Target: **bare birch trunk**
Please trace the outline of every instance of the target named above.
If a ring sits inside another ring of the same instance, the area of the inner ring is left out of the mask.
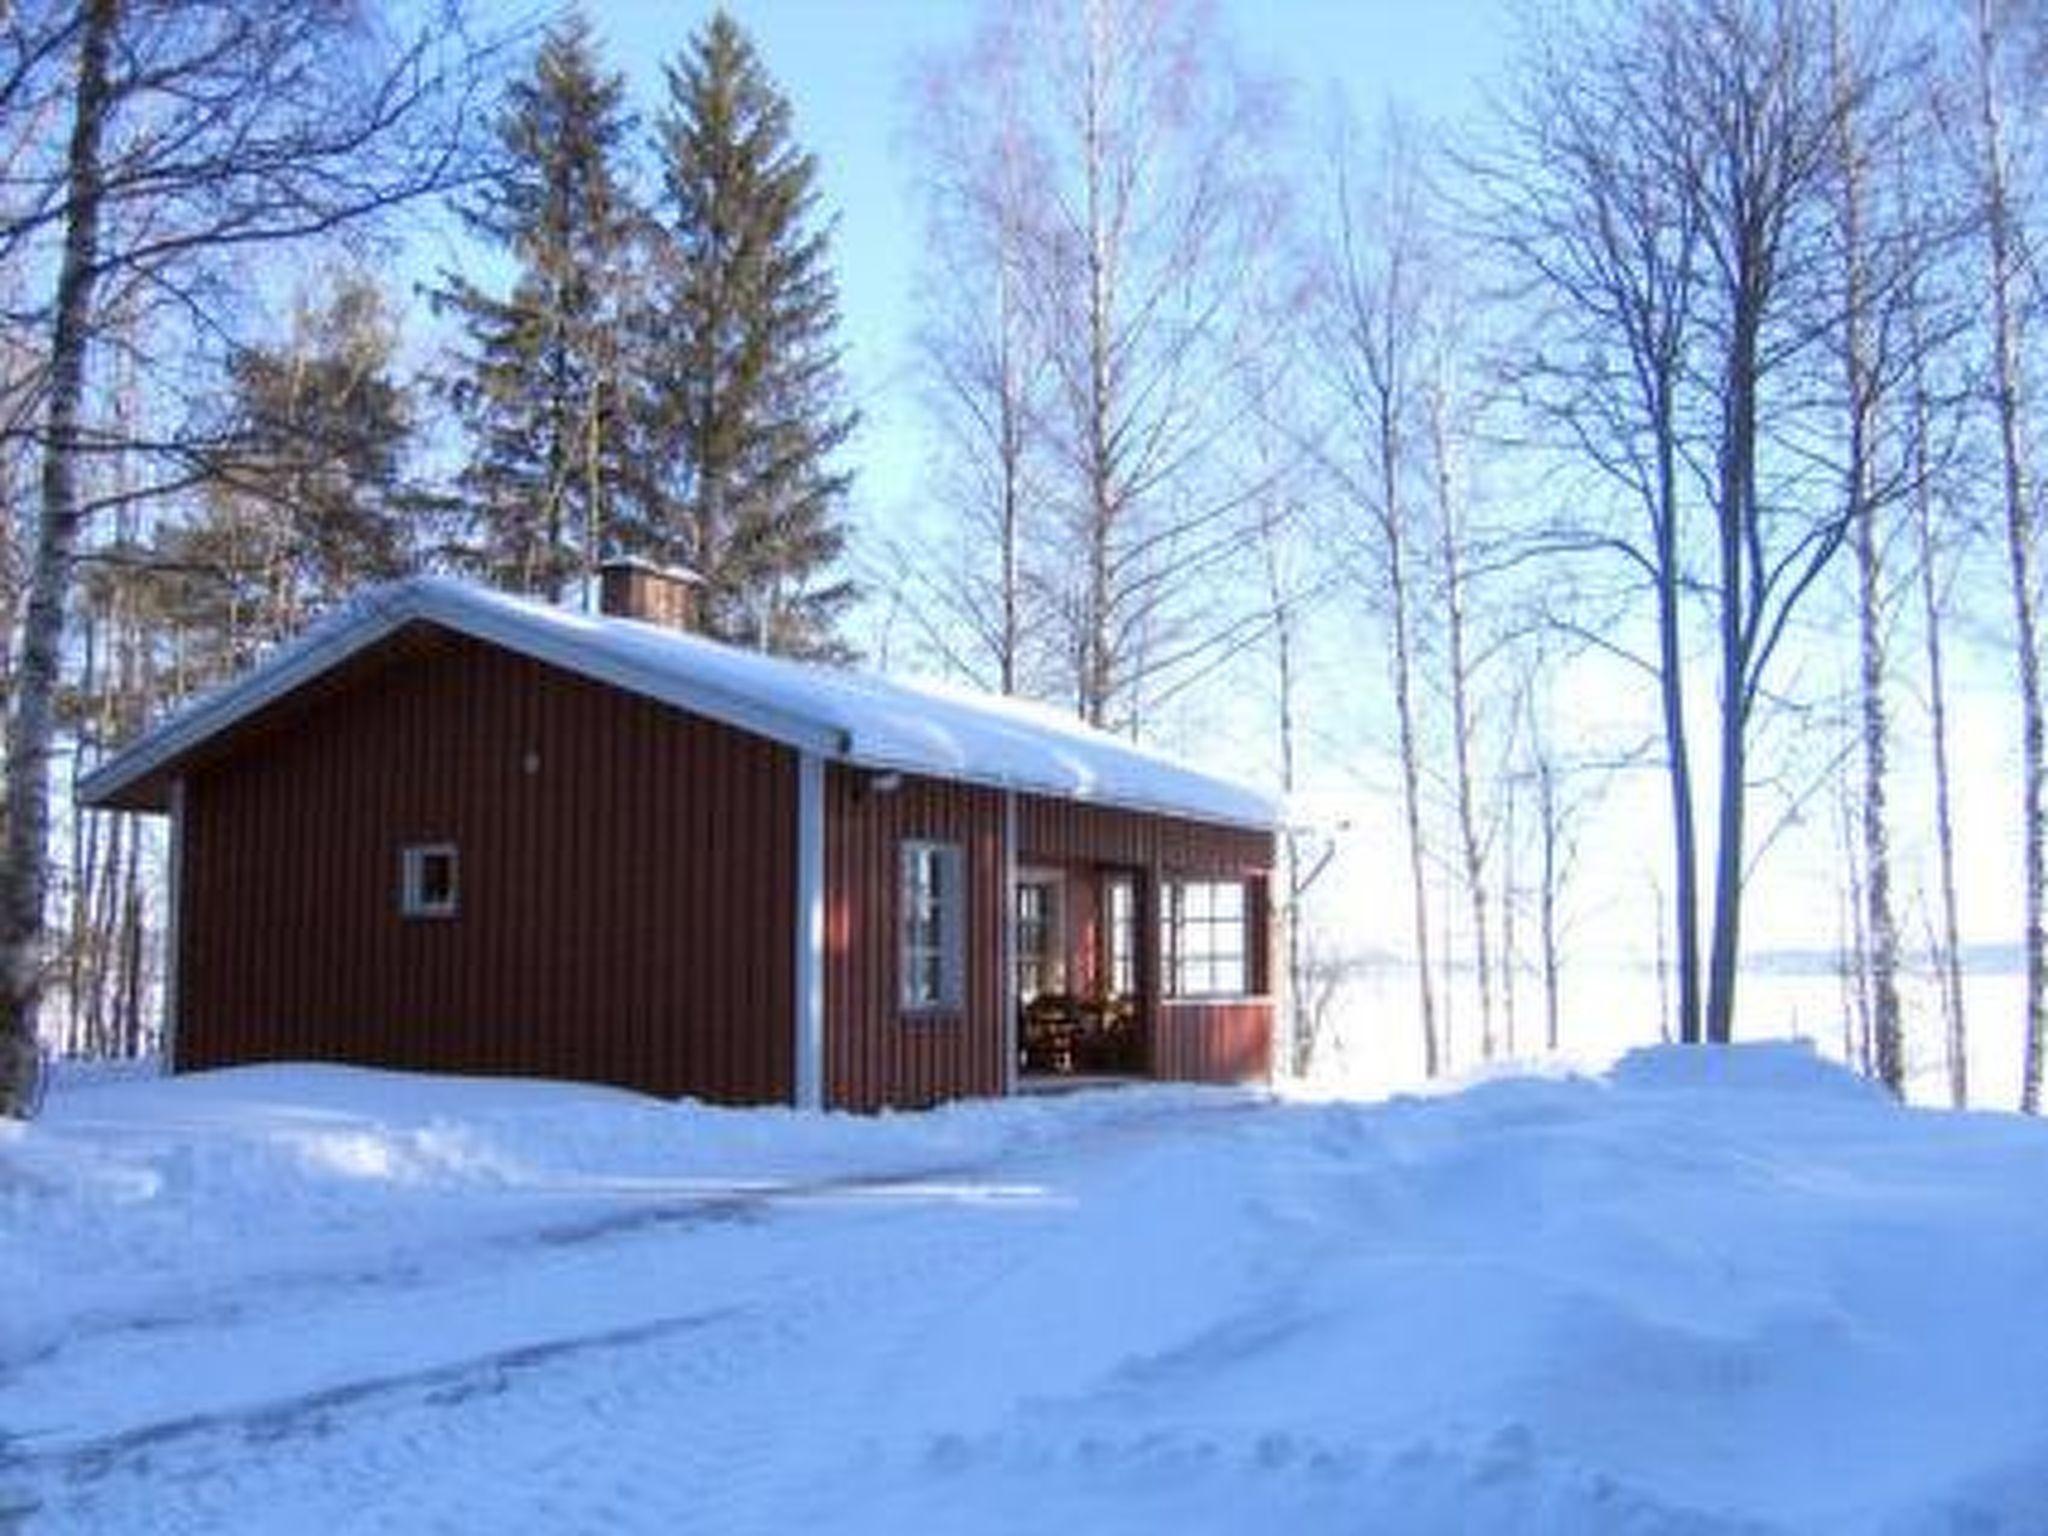
[[[1542,955],[1547,1050],[1555,1053],[1561,1046],[1561,1010],[1560,1006],[1562,953],[1559,930],[1561,821],[1553,768],[1546,758],[1538,762],[1538,802],[1541,851],[1539,914],[1539,936]],[[1660,996],[1660,1011],[1664,1006],[1661,996],[1664,986],[1664,926],[1660,899],[1657,925]]]
[[[1105,107],[1108,36],[1102,0],[1089,0],[1086,75],[1083,106],[1083,143],[1086,213],[1088,308],[1087,488],[1089,495],[1079,712],[1090,725],[1107,725],[1114,672],[1112,652],[1110,570],[1115,523],[1119,512],[1112,416],[1114,401],[1110,356],[1115,322],[1115,299],[1108,224]]]
[[[1919,362],[1925,350],[1917,333],[1912,391],[1915,519],[1919,560],[1919,580],[1930,713],[1930,742],[1934,781],[1934,817],[1942,920],[1934,956],[1942,993],[1946,1068],[1952,1106],[1964,1109],[1970,1100],[1965,1001],[1962,974],[1943,632],[1944,621],[1936,570],[1938,552],[1928,443],[1929,411],[1924,374]]]
[[[1656,912],[1654,931],[1656,937],[1655,968],[1658,992],[1660,1039],[1665,1045],[1674,1041],[1672,1022],[1670,990],[1670,965],[1662,886],[1653,882],[1652,890]]]
[[[1517,1053],[1517,1001],[1519,960],[1516,917],[1519,895],[1516,885],[1517,867],[1517,804],[1514,784],[1511,778],[1504,787],[1503,815],[1504,819],[1501,901],[1502,924],[1500,966],[1503,1031],[1506,1054],[1511,1058]]]
[[[1849,1017],[1845,1025],[1845,1059],[1863,1076],[1875,1075],[1875,1019],[1872,956],[1868,926],[1867,884],[1859,835],[1860,819],[1845,790],[1838,804],[1839,836],[1847,890],[1842,925],[1840,967]]]
[[[1269,613],[1275,644],[1276,723],[1282,800],[1291,803],[1297,784],[1294,653],[1294,610],[1281,557],[1282,513],[1269,496],[1261,503],[1259,524]],[[1295,1076],[1304,1076],[1313,1058],[1315,1039],[1308,1007],[1310,994],[1301,933],[1300,908],[1307,882],[1303,867],[1300,834],[1289,815],[1280,840],[1284,899],[1278,917],[1283,926],[1287,973],[1288,1056]]]
[[[1896,1097],[1904,1094],[1903,1028],[1897,978],[1900,940],[1893,905],[1888,813],[1889,722],[1885,694],[1887,668],[1883,612],[1882,531],[1879,526],[1874,467],[1881,391],[1866,268],[1865,179],[1854,97],[1847,84],[1845,18],[1840,0],[1830,5],[1831,77],[1836,96],[1836,135],[1839,170],[1837,211],[1844,263],[1844,363],[1848,435],[1844,493],[1853,538],[1857,583],[1860,741],[1863,765],[1860,828],[1865,877],[1863,927],[1867,943],[1867,1006],[1878,1080]]]
[[[1479,1040],[1483,1060],[1494,1059],[1496,1048],[1484,845],[1479,833],[1472,756],[1473,730],[1466,637],[1465,579],[1460,518],[1453,487],[1443,387],[1440,380],[1428,390],[1428,419],[1437,495],[1439,549],[1444,583],[1446,647],[1452,711],[1453,761],[1464,882],[1473,925],[1472,948],[1479,1007]]]
[[[2044,818],[2048,812],[2048,725],[2045,721],[2038,634],[2034,538],[2028,501],[2031,476],[2021,430],[2020,325],[2018,313],[2019,247],[2011,205],[2003,121],[1996,74],[1998,34],[1991,0],[1976,0],[1978,110],[1982,140],[1983,212],[1992,305],[1992,382],[2000,450],[2006,551],[2013,607],[2022,728],[2021,830],[2024,871],[2024,942],[2026,981],[2020,1108],[2028,1114],[2039,1113],[2048,1034],[2048,844],[2044,844]]]
[[[1419,1010],[1426,1076],[1435,1077],[1444,1069],[1446,1052],[1439,1036],[1431,961],[1426,845],[1423,833],[1421,747],[1416,705],[1413,695],[1414,655],[1406,539],[1398,512],[1398,451],[1390,429],[1382,433],[1382,489],[1387,498],[1386,561],[1392,614],[1393,644],[1390,660],[1396,707],[1403,796],[1403,809],[1411,889]]]
[[[110,101],[111,51],[119,15],[118,0],[88,0],[80,36],[73,125],[67,152],[67,211],[52,323],[38,540],[26,607],[14,712],[8,730],[5,845],[0,851],[0,1116],[22,1118],[34,1108],[39,1074],[37,1031],[44,984],[50,817],[50,777],[67,600],[80,525],[78,477],[87,356],[92,336],[103,187],[101,148]]]

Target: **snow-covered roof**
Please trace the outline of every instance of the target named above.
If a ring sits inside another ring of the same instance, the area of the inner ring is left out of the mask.
[[[420,576],[372,589],[315,625],[245,675],[196,701],[132,743],[83,780],[79,797],[87,803],[113,803],[240,721],[411,623],[429,623],[838,762],[1264,829],[1278,821],[1276,802],[1251,788],[1094,729],[1044,706],[943,686],[789,661],[646,623],[556,608],[448,577]]]

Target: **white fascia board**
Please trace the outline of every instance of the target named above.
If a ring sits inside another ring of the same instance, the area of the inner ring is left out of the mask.
[[[80,780],[76,797],[85,805],[106,800],[237,722],[386,637],[412,617],[402,601],[374,604],[366,600],[360,613],[344,624],[312,631],[242,677],[202,697],[145,734]]]
[[[81,780],[78,793],[83,804],[105,800],[412,622],[426,621],[514,652],[796,748],[837,756],[846,749],[846,734],[835,727],[701,684],[572,635],[554,633],[545,625],[491,603],[470,600],[458,586],[429,579],[409,581],[368,593],[330,625],[318,626],[239,679],[206,696],[145,735]]]
[[[640,660],[579,635],[562,634],[491,604],[473,602],[460,593],[436,587],[420,616],[535,659],[803,751],[839,756],[848,749],[847,733],[837,727],[691,678],[668,666]]]
[[[1036,781],[1025,775],[983,772],[975,769],[933,765],[902,754],[866,750],[857,731],[850,736],[842,756],[849,765],[875,772],[895,772],[1047,799],[1258,832],[1273,832],[1280,822],[1279,809],[1255,790],[1228,785],[1231,795],[1242,802],[1226,811],[1223,807],[1198,805],[1191,800],[1178,802],[1140,795],[1119,794],[1114,790],[1090,790],[1065,783]]]

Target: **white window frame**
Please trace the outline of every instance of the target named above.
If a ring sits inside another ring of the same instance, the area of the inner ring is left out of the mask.
[[[1100,908],[1103,989],[1113,996],[1136,997],[1140,988],[1140,926],[1137,877],[1129,871],[1114,871],[1103,878]]]
[[[1163,996],[1178,999],[1239,998],[1249,996],[1252,977],[1250,882],[1241,879],[1178,877],[1162,881],[1159,922]],[[1223,910],[1222,891],[1234,891],[1235,914]],[[1225,942],[1234,931],[1236,943]]]
[[[1061,869],[1028,867],[1019,870],[1012,888],[1012,906],[1010,917],[1016,937],[1013,959],[1020,999],[1029,1001],[1022,988],[1022,974],[1026,961],[1022,946],[1022,922],[1019,910],[1020,894],[1028,886],[1044,892],[1045,908],[1044,922],[1046,947],[1040,958],[1042,965],[1038,995],[1058,994],[1068,990],[1067,949],[1066,876]]]
[[[964,1005],[966,928],[965,851],[959,843],[928,839],[905,839],[902,844],[899,865],[899,1003],[903,1014],[925,1016],[960,1012]]]
[[[458,914],[460,897],[460,862],[457,846],[452,841],[404,845],[401,849],[400,911],[406,918],[452,918]],[[425,875],[429,861],[441,858],[447,859],[449,876],[445,898],[429,897]]]

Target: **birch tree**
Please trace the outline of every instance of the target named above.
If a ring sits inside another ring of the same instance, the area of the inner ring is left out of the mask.
[[[1435,1076],[1448,1064],[1432,961],[1430,847],[1426,834],[1420,644],[1421,596],[1420,565],[1428,540],[1424,498],[1412,488],[1421,425],[1427,340],[1425,321],[1427,254],[1422,244],[1420,194],[1411,143],[1392,127],[1376,175],[1362,175],[1347,141],[1339,140],[1332,228],[1323,285],[1322,367],[1332,389],[1337,417],[1322,456],[1336,490],[1365,531],[1357,543],[1364,580],[1385,608],[1388,636],[1386,663],[1394,711],[1419,1029],[1425,1073]]]
[[[1032,557],[1043,552],[1046,512],[1042,487],[1048,358],[1031,327],[1032,251],[1042,234],[1044,165],[1024,114],[1028,55],[1020,28],[986,27],[964,55],[929,60],[918,75],[914,129],[924,165],[928,275],[919,287],[922,317],[917,336],[928,410],[935,429],[934,484],[954,522],[946,569],[928,572],[928,586],[971,641],[963,669],[1007,695],[1022,692],[1045,652],[1047,574]]]
[[[1977,195],[1990,311],[1987,340],[1990,406],[1996,433],[2000,509],[2010,598],[2021,732],[2020,834],[2023,853],[2023,946],[2026,978],[2020,1106],[2026,1113],[2039,1113],[2048,1033],[2048,704],[2043,692],[2034,498],[2038,473],[2026,428],[2025,326],[2028,268],[2008,122],[2008,40],[2003,8],[1995,0],[1973,0],[1972,37]]]
[[[125,289],[140,287],[173,312],[216,324],[225,265],[257,250],[324,237],[447,185],[458,169],[462,97],[446,69],[447,34],[438,22],[413,45],[394,49],[380,40],[369,13],[353,7],[279,7],[236,0],[89,0],[75,9],[41,6],[70,83],[61,150],[53,153],[44,192],[0,236],[49,253],[48,374],[41,409],[38,515],[6,750],[5,844],[0,849],[0,1115],[23,1115],[34,1101],[39,1011],[45,984],[51,765],[57,731],[56,705],[77,551],[88,510],[80,472],[100,438],[88,412],[88,391],[102,313]]]
[[[1033,247],[1029,290],[1032,324],[1052,373],[1045,418],[1052,480],[1047,489],[1071,571],[1060,608],[1073,707],[1092,724],[1134,728],[1142,722],[1146,690],[1203,658],[1203,639],[1191,628],[1218,575],[1244,548],[1243,488],[1216,461],[1238,423],[1217,408],[1235,360],[1231,309],[1250,256],[1272,239],[1280,213],[1279,187],[1262,161],[1275,108],[1269,92],[1243,74],[1203,9],[1184,0],[1037,0],[1022,8],[1033,66],[1026,88],[1043,174],[1045,220]]]

